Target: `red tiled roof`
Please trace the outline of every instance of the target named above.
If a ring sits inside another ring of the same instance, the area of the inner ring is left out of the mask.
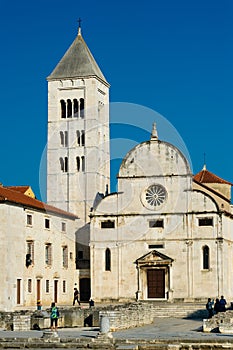
[[[60,209],[44,203],[34,198],[28,196],[18,191],[10,189],[6,187],[0,186],[0,201],[3,202],[9,202],[36,209],[39,210],[56,214],[63,216],[69,217],[72,219],[78,218],[77,216],[73,214]]]
[[[232,186],[233,184],[221,178],[205,169],[202,170],[194,176],[194,180],[195,180],[201,183],[215,183],[224,184],[228,184]]]
[[[29,186],[6,186],[7,189],[13,190],[19,192],[24,193],[31,187]]]

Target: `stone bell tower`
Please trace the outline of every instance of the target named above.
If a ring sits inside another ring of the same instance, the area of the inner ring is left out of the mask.
[[[89,213],[98,194],[109,190],[110,176],[109,133],[109,85],[88,48],[81,34],[81,28],[79,27],[78,34],[74,41],[48,78],[48,133],[47,156],[47,203],[76,214],[83,220],[84,224],[89,221]]]

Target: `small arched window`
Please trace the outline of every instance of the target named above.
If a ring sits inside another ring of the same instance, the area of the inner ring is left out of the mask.
[[[80,117],[83,118],[84,118],[84,100],[82,97],[80,100]]]
[[[79,130],[76,131],[77,137],[77,143],[79,147],[81,145],[81,141],[80,132]]]
[[[78,117],[79,108],[78,101],[79,100],[75,99],[73,101],[73,113],[74,117]]]
[[[60,132],[60,140],[61,146],[64,146],[64,134],[61,130]]]
[[[67,102],[67,116],[68,118],[72,117],[72,103],[70,99],[68,99]]]
[[[61,107],[61,118],[66,118],[66,102],[63,100],[60,101]]]
[[[80,157],[76,157],[76,161],[77,169],[78,173],[80,170]]]
[[[64,171],[67,172],[68,172],[68,157],[65,157]]]
[[[63,158],[60,158],[59,161],[60,161],[60,165],[61,171],[65,172],[64,171],[64,162]]]
[[[66,130],[64,133],[64,146],[67,147],[68,145],[68,133]]]
[[[105,251],[105,271],[111,271],[111,252],[109,248],[108,247]]]
[[[210,264],[209,263],[209,248],[208,246],[204,246],[203,249],[203,269],[209,269]]]
[[[86,171],[85,170],[85,157],[83,156],[81,157],[82,163],[82,172]]]
[[[81,145],[84,146],[85,146],[85,133],[83,129],[81,132]]]

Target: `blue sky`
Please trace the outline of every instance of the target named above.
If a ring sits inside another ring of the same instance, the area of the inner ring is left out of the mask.
[[[37,1],[22,0],[21,2],[1,0],[0,4],[1,78],[1,134],[0,141],[1,171],[0,181],[5,185],[31,185],[39,199],[39,171],[41,155],[46,144],[47,132],[47,84],[46,79],[75,38],[77,31],[77,18],[82,17],[82,35],[111,86],[110,102],[120,102],[140,105],[158,112],[171,123],[181,136],[189,152],[194,173],[198,172],[203,166],[205,152],[207,169],[233,183],[232,146],[233,110],[233,2],[229,0],[182,0],[116,1],[43,0]],[[139,142],[144,141],[146,133],[133,130],[133,136],[121,127],[121,137]],[[112,129],[112,137],[117,138],[117,129]]]

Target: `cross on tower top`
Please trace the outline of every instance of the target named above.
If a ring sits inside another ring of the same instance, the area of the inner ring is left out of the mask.
[[[78,34],[81,34],[81,21],[82,21],[80,17],[78,20]]]

